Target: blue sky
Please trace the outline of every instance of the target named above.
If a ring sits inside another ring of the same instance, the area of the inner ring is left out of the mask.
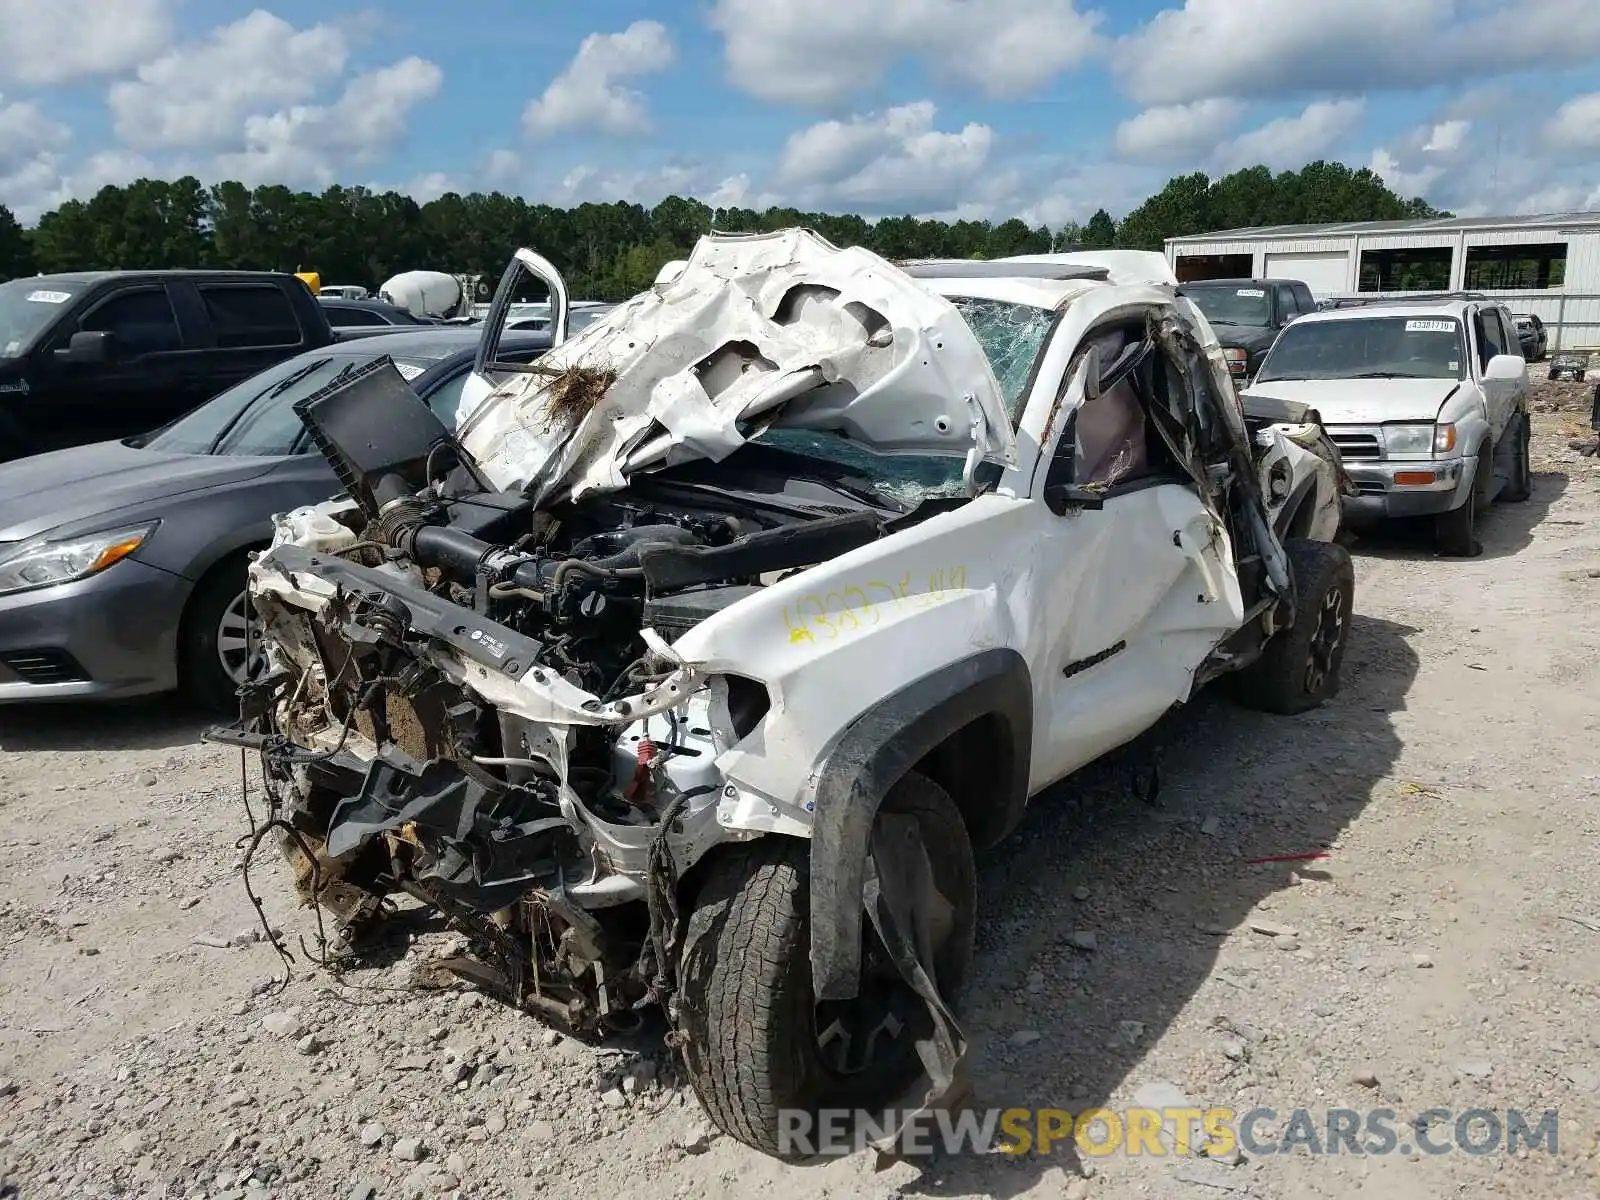
[[[1600,208],[1600,29],[1586,0],[1174,0],[1095,5],[1094,0],[686,0],[652,4],[601,0],[585,5],[399,0],[383,8],[303,0],[116,0],[0,0],[0,199],[27,220],[64,199],[147,173],[318,187],[334,181],[404,189],[425,200],[447,189],[499,188],[553,203],[622,199],[650,204],[672,191],[716,203],[1024,219],[1056,226],[1104,206],[1119,216],[1173,174],[1199,169],[1215,174],[1262,160],[1278,170],[1326,156],[1378,169],[1396,189],[1466,213]]]

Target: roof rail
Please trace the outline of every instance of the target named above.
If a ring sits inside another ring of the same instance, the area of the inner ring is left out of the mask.
[[[1441,304],[1464,301],[1488,301],[1492,298],[1480,292],[1457,291],[1451,292],[1396,294],[1377,296],[1363,296],[1335,297],[1322,301],[1320,306],[1325,310],[1368,306]]]

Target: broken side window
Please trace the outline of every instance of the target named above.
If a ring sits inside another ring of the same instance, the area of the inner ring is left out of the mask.
[[[1014,426],[1018,420],[1033,376],[1034,367],[1056,322],[1057,312],[1029,305],[982,298],[957,296],[949,298],[972,330],[1001,386],[1008,415]]]

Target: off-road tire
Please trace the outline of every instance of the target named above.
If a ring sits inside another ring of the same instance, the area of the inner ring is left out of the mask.
[[[858,1074],[842,1077],[825,1064],[818,1045],[809,958],[808,842],[769,835],[753,843],[729,847],[712,863],[688,921],[680,970],[680,1020],[689,1079],[705,1111],[722,1131],[753,1149],[779,1158],[804,1158],[781,1139],[780,1111],[840,1107],[869,1109],[893,1102],[923,1069],[907,1037],[902,1052]],[[934,964],[940,992],[952,1004],[970,967],[975,917],[976,872],[970,840],[958,808],[941,786],[913,771],[901,779],[884,798],[882,809],[917,816],[938,886],[956,908],[956,923]],[[863,940],[877,937],[864,915]]]
[[[220,714],[235,710],[237,705],[237,684],[223,670],[218,655],[217,636],[223,614],[245,588],[247,559],[239,553],[212,567],[195,587],[185,608],[178,638],[178,675],[180,691],[185,699],[201,710]]]
[[[1522,412],[1516,415],[1515,450],[1511,476],[1502,493],[1502,498],[1509,502],[1524,502],[1530,499],[1532,494],[1531,447],[1531,426],[1528,412]]]
[[[1492,471],[1492,459],[1481,450],[1476,459],[1474,483],[1465,500],[1455,508],[1437,516],[1434,525],[1435,544],[1440,554],[1450,557],[1476,557],[1482,553],[1482,545],[1477,532],[1478,516],[1487,507],[1482,498],[1489,480],[1484,473]]]
[[[1274,635],[1256,661],[1233,677],[1233,695],[1243,705],[1261,711],[1290,716],[1313,709],[1336,695],[1353,610],[1354,572],[1349,552],[1341,545],[1308,539],[1288,539],[1285,544],[1296,589],[1294,625]],[[1329,636],[1327,622],[1334,621],[1331,646],[1319,675],[1312,672],[1313,643],[1323,650],[1327,646],[1316,639]]]

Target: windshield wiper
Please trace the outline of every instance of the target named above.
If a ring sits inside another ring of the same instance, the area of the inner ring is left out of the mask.
[[[217,454],[230,436],[251,412],[255,411],[262,401],[277,398],[315,372],[324,368],[334,361],[331,356],[317,360],[294,372],[279,383],[241,408],[212,441],[206,453]],[[356,366],[356,360],[352,360],[330,380],[330,384],[342,378]]]
[[[311,374],[329,365],[334,360],[330,357],[316,360],[303,368],[290,374],[266,393],[266,398],[274,398],[282,394],[288,389]]]

